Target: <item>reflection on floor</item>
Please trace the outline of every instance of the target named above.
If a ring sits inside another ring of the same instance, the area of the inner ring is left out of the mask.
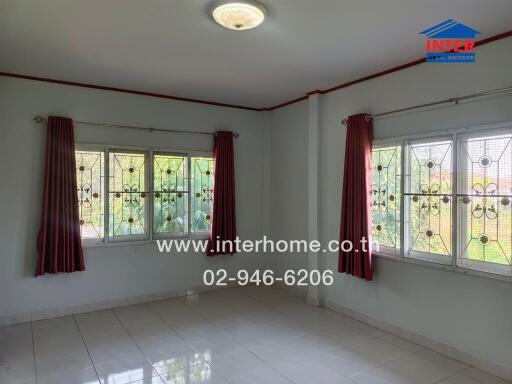
[[[11,326],[0,328],[0,384],[36,384],[51,384],[123,384],[128,383],[177,384],[236,383],[295,384],[364,383],[393,384],[412,383],[473,384],[477,383],[494,384],[505,381],[444,356],[329,310],[306,305],[298,298],[278,288],[244,287],[217,291],[174,299]]]

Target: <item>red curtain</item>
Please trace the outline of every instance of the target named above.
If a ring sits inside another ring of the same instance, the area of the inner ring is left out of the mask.
[[[85,270],[80,234],[77,188],[75,155],[73,123],[71,119],[59,117],[49,117],[47,125],[46,154],[45,160],[44,183],[41,219],[38,241],[38,259],[36,275],[42,275],[46,273],[71,272]]]
[[[234,243],[236,236],[235,192],[234,167],[233,132],[216,132],[214,136],[214,185],[213,212],[210,236],[208,247],[207,256],[213,256],[219,254],[232,254],[235,252]],[[226,242],[224,248],[222,246],[223,242]]]
[[[348,243],[346,243],[346,252],[340,246],[338,269],[340,273],[346,273],[369,281],[372,280],[372,259],[370,243],[371,227],[371,165],[372,123],[371,119],[366,119],[367,114],[357,114],[349,117],[347,123],[342,201],[340,229],[340,242],[347,240],[353,244],[352,251],[348,251]],[[362,238],[368,240],[364,246],[361,242]]]

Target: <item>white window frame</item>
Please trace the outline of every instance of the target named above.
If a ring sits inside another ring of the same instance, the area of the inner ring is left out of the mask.
[[[150,196],[153,197],[154,187],[154,155],[175,156],[183,157],[186,159],[187,191],[187,205],[185,214],[187,222],[186,224],[186,228],[183,232],[169,233],[158,233],[154,232],[154,198],[151,199],[151,230],[152,240],[173,239],[188,238],[190,233],[190,162],[191,157],[189,153],[164,150],[152,150],[151,153],[151,189]]]
[[[192,170],[192,158],[196,157],[209,158],[213,159],[213,152],[207,152],[196,151],[192,152],[189,152],[189,159],[188,163],[189,169],[189,190],[191,186]],[[198,239],[208,239],[210,235],[210,231],[192,231],[191,226],[190,213],[189,216],[189,238]],[[191,205],[192,191],[189,194],[189,211]],[[213,205],[212,208],[213,210]]]
[[[455,144],[453,135],[443,135],[434,137],[415,139],[410,138],[402,141],[402,151],[404,158],[402,163],[405,167],[402,173],[404,188],[402,194],[402,198],[404,206],[404,212],[402,228],[404,234],[403,251],[403,257],[422,261],[445,265],[452,265],[452,259],[454,252],[454,236],[453,206],[452,209],[451,246],[450,256],[419,251],[410,250],[410,200],[407,192],[410,188],[409,184],[411,176],[410,146],[423,143],[443,143],[450,142],[452,146],[451,172],[452,176],[451,192],[450,196],[452,206],[455,205],[455,189],[454,177],[456,170],[454,162],[455,154]]]
[[[144,244],[153,242],[157,240],[172,239],[185,239],[189,238],[200,239],[208,239],[211,231],[191,231],[190,211],[191,197],[190,189],[191,185],[191,162],[193,157],[201,157],[213,159],[213,152],[208,151],[186,150],[176,150],[168,148],[128,146],[90,143],[75,143],[75,151],[88,151],[103,152],[104,156],[104,184],[103,188],[104,210],[103,214],[104,226],[103,238],[93,239],[95,238],[82,239],[82,246],[87,247],[97,247],[123,245]],[[145,160],[145,182],[147,186],[148,197],[147,206],[145,210],[146,235],[121,235],[114,239],[110,237],[110,152],[144,153],[146,157]],[[183,156],[187,159],[188,192],[187,211],[187,233],[173,234],[156,234],[153,230],[154,221],[153,202],[153,190],[154,154],[159,154]]]
[[[456,263],[456,267],[459,268],[487,273],[495,274],[512,277],[512,268],[502,264],[478,261],[478,260],[465,259],[464,263],[461,262],[462,258],[460,253],[458,253],[455,261]],[[501,128],[491,129],[487,131],[488,135],[483,135],[483,131],[476,131],[459,134],[459,139],[457,143],[458,162],[462,163],[462,150],[461,148],[463,140],[474,138],[481,138],[505,135],[512,135],[512,125],[507,129]],[[465,229],[461,226],[462,221],[460,217],[462,213],[459,210],[457,220],[457,246],[459,250],[464,246],[462,240]],[[457,185],[462,185],[461,181],[462,173],[457,175]],[[460,193],[460,189],[458,188],[456,193]],[[462,265],[466,263],[466,267]]]
[[[152,189],[149,184],[151,171],[148,163],[152,155],[151,151],[143,149],[129,149],[116,147],[106,148],[106,157],[108,157],[105,162],[106,166],[106,175],[108,176],[107,195],[108,198],[106,214],[108,223],[106,226],[106,238],[108,243],[120,243],[136,241],[146,241],[151,240],[152,228],[151,222],[148,222],[151,206]],[[110,236],[110,193],[110,153],[144,154],[144,182],[146,186],[146,189],[149,195],[147,200],[144,203],[144,220],[145,234],[126,235]]]
[[[459,273],[500,280],[512,283],[512,267],[504,266],[497,264],[474,261],[471,263],[480,264],[478,269],[474,268],[461,266],[459,262],[460,258],[459,251],[461,244],[459,212],[457,195],[459,191],[459,183],[460,173],[458,169],[458,162],[460,158],[460,149],[461,141],[469,135],[473,137],[493,136],[512,133],[512,121],[499,123],[479,125],[450,129],[433,131],[421,134],[409,135],[373,141],[372,148],[376,148],[397,145],[401,145],[401,197],[400,228],[401,246],[398,250],[382,248],[373,254],[392,260]],[[409,172],[407,154],[407,143],[414,140],[439,141],[443,138],[451,138],[452,142],[452,236],[452,248],[448,263],[442,263],[430,257],[420,257],[423,255],[415,255],[418,257],[405,257],[406,247],[405,236],[406,222],[407,218],[406,214],[405,183]]]
[[[108,200],[106,185],[108,181],[108,175],[106,167],[107,157],[108,156],[103,147],[99,147],[93,144],[88,144],[77,143],[75,146],[75,154],[77,151],[92,152],[103,152],[103,191],[102,195],[103,203],[103,233],[102,237],[98,238],[87,238],[81,239],[82,245],[86,247],[102,246],[106,243],[105,239],[105,235],[108,234],[108,228],[106,228],[108,220],[108,207],[106,204]]]
[[[403,180],[404,180],[403,173],[403,145],[402,140],[389,139],[374,141],[372,145],[372,152],[375,148],[377,150],[385,148],[400,147],[400,209],[399,213],[400,221],[399,231],[398,235],[400,240],[400,248],[394,248],[386,246],[379,246],[379,252],[383,253],[383,254],[395,257],[399,257],[401,254],[403,246],[403,223],[402,223],[404,207],[404,200],[403,202],[404,193],[403,189],[404,185]]]

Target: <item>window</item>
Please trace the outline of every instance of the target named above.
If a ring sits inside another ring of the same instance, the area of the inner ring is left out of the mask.
[[[498,130],[477,131],[473,129],[460,134],[456,133],[431,139],[405,139],[397,141],[392,146],[375,143],[372,153],[372,238],[379,243],[381,253],[391,254],[401,258],[412,259],[451,266],[455,269],[473,270],[501,275],[512,276],[512,127],[501,124]]]
[[[501,273],[510,273],[511,269],[512,249],[512,209],[511,205],[512,191],[512,134],[492,136],[466,136],[461,139],[459,155],[459,181],[458,185],[459,223],[459,240],[460,254],[457,262],[459,266],[483,271]]]
[[[147,238],[148,233],[146,223],[148,192],[146,179],[147,175],[146,166],[147,162],[146,160],[147,154],[143,152],[135,152],[111,151],[109,155],[109,236],[112,241],[138,238],[141,239]]]
[[[80,223],[80,231],[82,239],[101,240],[104,236],[104,153],[101,151],[82,151],[78,150],[76,154],[77,187]]]
[[[452,141],[428,141],[426,142],[411,142],[407,144],[408,175],[405,180],[406,210],[406,225],[405,229],[406,235],[406,256],[431,261],[435,261],[451,265],[452,241],[452,214],[451,203],[453,198],[452,183]]]
[[[372,239],[378,242],[382,250],[396,254],[400,249],[400,221],[401,199],[401,146],[388,146],[380,147],[376,146],[372,152]]]
[[[170,155],[159,153],[154,155],[153,160],[153,229],[155,234],[187,235],[188,229],[188,221],[187,217],[188,207],[188,194],[187,157],[182,155]]]
[[[192,232],[209,232],[213,208],[213,159],[202,157],[192,157],[192,170],[191,189],[192,193],[191,204],[191,228]]]
[[[100,150],[77,150],[76,154],[79,212],[82,238],[85,243],[117,242],[170,237],[184,237],[191,233],[204,234],[209,233],[213,204],[213,159],[204,155],[199,157],[182,154],[154,151],[104,149]]]

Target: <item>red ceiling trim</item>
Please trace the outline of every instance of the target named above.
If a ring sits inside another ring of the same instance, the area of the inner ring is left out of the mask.
[[[261,111],[261,109],[257,108],[238,105],[224,103],[204,100],[182,97],[170,95],[148,92],[134,90],[128,89],[83,83],[76,82],[53,79],[41,77],[17,74],[4,72],[0,72],[0,76],[11,77],[45,82],[68,85],[103,90],[119,92],[154,97],[174,100],[195,103],[204,104],[216,106],[233,108],[256,111]]]
[[[426,60],[426,58],[421,58],[392,68],[370,75],[348,82],[331,88],[325,90],[321,92],[323,94],[328,93],[344,88],[348,87],[355,84],[363,82],[391,73],[403,70],[404,69],[424,63]]]
[[[292,104],[305,100],[307,100],[309,96],[309,93],[308,95],[297,98],[271,107],[266,108],[262,108],[263,111],[270,111]]]
[[[492,36],[488,38],[480,40],[475,43],[475,46],[479,46],[484,45],[488,43],[500,40],[512,36],[512,30],[506,32]]]
[[[98,85],[76,82],[26,75],[4,72],[0,72],[0,76],[25,79],[87,88],[112,91],[161,98],[187,102],[247,110],[256,111],[270,111],[296,103],[307,99],[310,95],[319,94],[325,94],[363,82],[391,73],[399,71],[425,62],[426,58],[421,58],[416,60],[373,74],[348,82],[323,90],[314,90],[301,97],[269,107],[263,108],[258,108],[232,104],[203,100],[183,97],[121,88]],[[475,42],[475,46],[480,46],[512,36],[512,30]]]
[[[388,74],[402,70],[425,62],[426,58],[424,57],[419,59],[373,74],[348,82],[323,90],[317,90],[307,93],[307,96],[302,97],[267,108],[262,109],[269,111],[289,105],[306,99],[309,95],[318,94],[325,94],[363,82]],[[474,46],[481,46],[496,41],[507,38],[512,36],[512,30],[478,41]]]

